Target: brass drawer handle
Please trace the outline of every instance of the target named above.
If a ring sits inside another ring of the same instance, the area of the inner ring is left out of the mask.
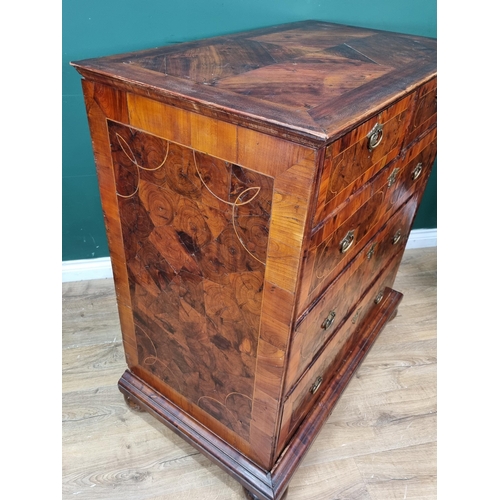
[[[313,394],[315,394],[321,385],[323,380],[321,376],[318,376],[313,384],[310,389],[310,393]]]
[[[374,300],[375,304],[379,304],[383,298],[384,294],[383,292],[379,292],[379,293]]]
[[[398,230],[394,235],[392,241],[392,242],[394,245],[398,243],[400,241],[401,237],[401,230]]]
[[[375,250],[376,243],[375,243],[373,244],[372,244],[366,256],[367,256],[368,261],[369,260],[373,257]]]
[[[375,125],[369,133],[367,137],[368,137],[368,148],[371,152],[372,151],[378,146],[379,146],[382,140],[383,136],[383,126],[378,123],[375,124]]]
[[[355,315],[352,319],[352,324],[355,324],[357,321],[361,313],[361,308],[357,310]]]
[[[350,230],[342,240],[341,239],[340,245],[340,249],[341,253],[343,253],[347,252],[352,245],[354,241],[354,230]]]
[[[399,168],[395,168],[392,172],[388,178],[388,187],[391,187],[395,182],[397,177],[398,171],[399,173]]]
[[[411,176],[412,180],[414,180],[418,179],[421,174],[423,169],[423,165],[422,162],[419,162],[416,166],[414,170],[412,171]]]
[[[327,317],[323,322],[321,326],[321,328],[325,329],[326,330],[332,325],[335,319],[336,315],[337,314],[333,311],[331,311]]]

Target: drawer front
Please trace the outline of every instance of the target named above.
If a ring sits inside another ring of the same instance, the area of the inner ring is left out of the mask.
[[[341,368],[346,357],[356,343],[359,328],[368,314],[377,307],[381,307],[384,294],[394,281],[404,251],[402,247],[399,253],[392,260],[374,284],[363,296],[336,334],[331,338],[315,361],[305,373],[285,399],[279,442],[279,447],[282,448],[304,418],[308,413],[321,394],[321,389],[324,389],[335,374]]]
[[[286,381],[286,392],[292,386],[310,363],[328,338],[335,335],[364,293],[377,278],[383,268],[401,248],[404,248],[410,231],[410,227],[417,208],[417,200],[414,196],[394,214],[391,218],[357,255],[352,262],[330,285],[314,304],[312,308],[306,311],[297,320],[293,337],[291,342],[289,360]]]
[[[395,161],[387,166],[365,185],[361,191],[332,218],[328,222],[312,235],[304,263],[302,280],[300,286],[298,305],[298,314],[302,314],[305,308],[315,301],[319,296],[343,269],[346,264],[352,260],[368,241],[389,218],[386,214],[393,207],[387,203],[388,179],[394,167]]]
[[[409,116],[408,109],[412,101],[412,96],[407,96],[376,116],[369,120],[327,147],[325,155],[324,167],[320,182],[317,206],[313,222],[313,226],[320,224],[340,204],[375,174],[399,154],[403,140]]]
[[[437,147],[437,129],[433,128],[417,143],[410,147],[402,156],[395,167],[396,173],[395,186],[391,193],[391,204],[403,203],[409,196],[418,191],[422,191],[426,184],[432,169],[433,164],[436,157]]]
[[[403,142],[403,149],[405,149],[412,143],[421,136],[429,129],[436,125],[437,119],[437,78],[434,79],[420,87],[414,96],[414,101],[412,104],[412,109],[407,132]]]
[[[386,166],[358,190],[352,198],[343,203],[329,220],[313,232],[305,257],[297,303],[297,314],[302,315],[306,308],[316,300],[361,248],[403,203],[416,192],[422,193],[431,171],[436,154],[436,130],[435,126],[416,142],[403,154]],[[345,251],[340,250],[343,243]]]

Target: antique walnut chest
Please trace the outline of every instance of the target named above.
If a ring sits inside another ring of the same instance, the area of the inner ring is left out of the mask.
[[[129,405],[148,411],[241,482],[248,498],[283,499],[289,481],[361,361],[386,323],[395,317],[402,295],[391,288],[436,154],[436,40],[316,21],[306,21],[132,53],[72,63],[81,75],[100,188],[128,369],[118,383]]]

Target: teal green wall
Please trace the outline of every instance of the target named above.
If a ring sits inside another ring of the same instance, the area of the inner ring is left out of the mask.
[[[176,1],[144,0],[96,0],[78,1],[63,0],[62,123],[63,128],[62,143],[63,172],[62,193],[63,260],[90,259],[109,255],[104,228],[93,159],[79,76],[75,69],[69,66],[70,61],[137,50],[300,20],[315,19],[412,34],[436,38],[436,0],[332,0],[182,0]],[[433,228],[437,227],[436,204],[436,171],[431,178],[415,223],[415,228]]]

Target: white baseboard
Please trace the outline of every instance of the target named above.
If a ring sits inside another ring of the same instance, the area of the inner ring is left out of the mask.
[[[437,247],[437,228],[432,229],[419,229],[411,231],[407,242],[406,249],[410,249],[432,247]]]
[[[111,262],[109,257],[104,257],[102,258],[88,259],[84,260],[62,261],[62,282],[69,282],[87,280],[113,278]]]
[[[62,262],[62,282],[68,282],[97,279],[105,279],[113,277],[110,259],[109,257],[83,260],[65,261]],[[437,246],[437,229],[420,229],[411,231],[406,247],[408,249],[431,247]]]

